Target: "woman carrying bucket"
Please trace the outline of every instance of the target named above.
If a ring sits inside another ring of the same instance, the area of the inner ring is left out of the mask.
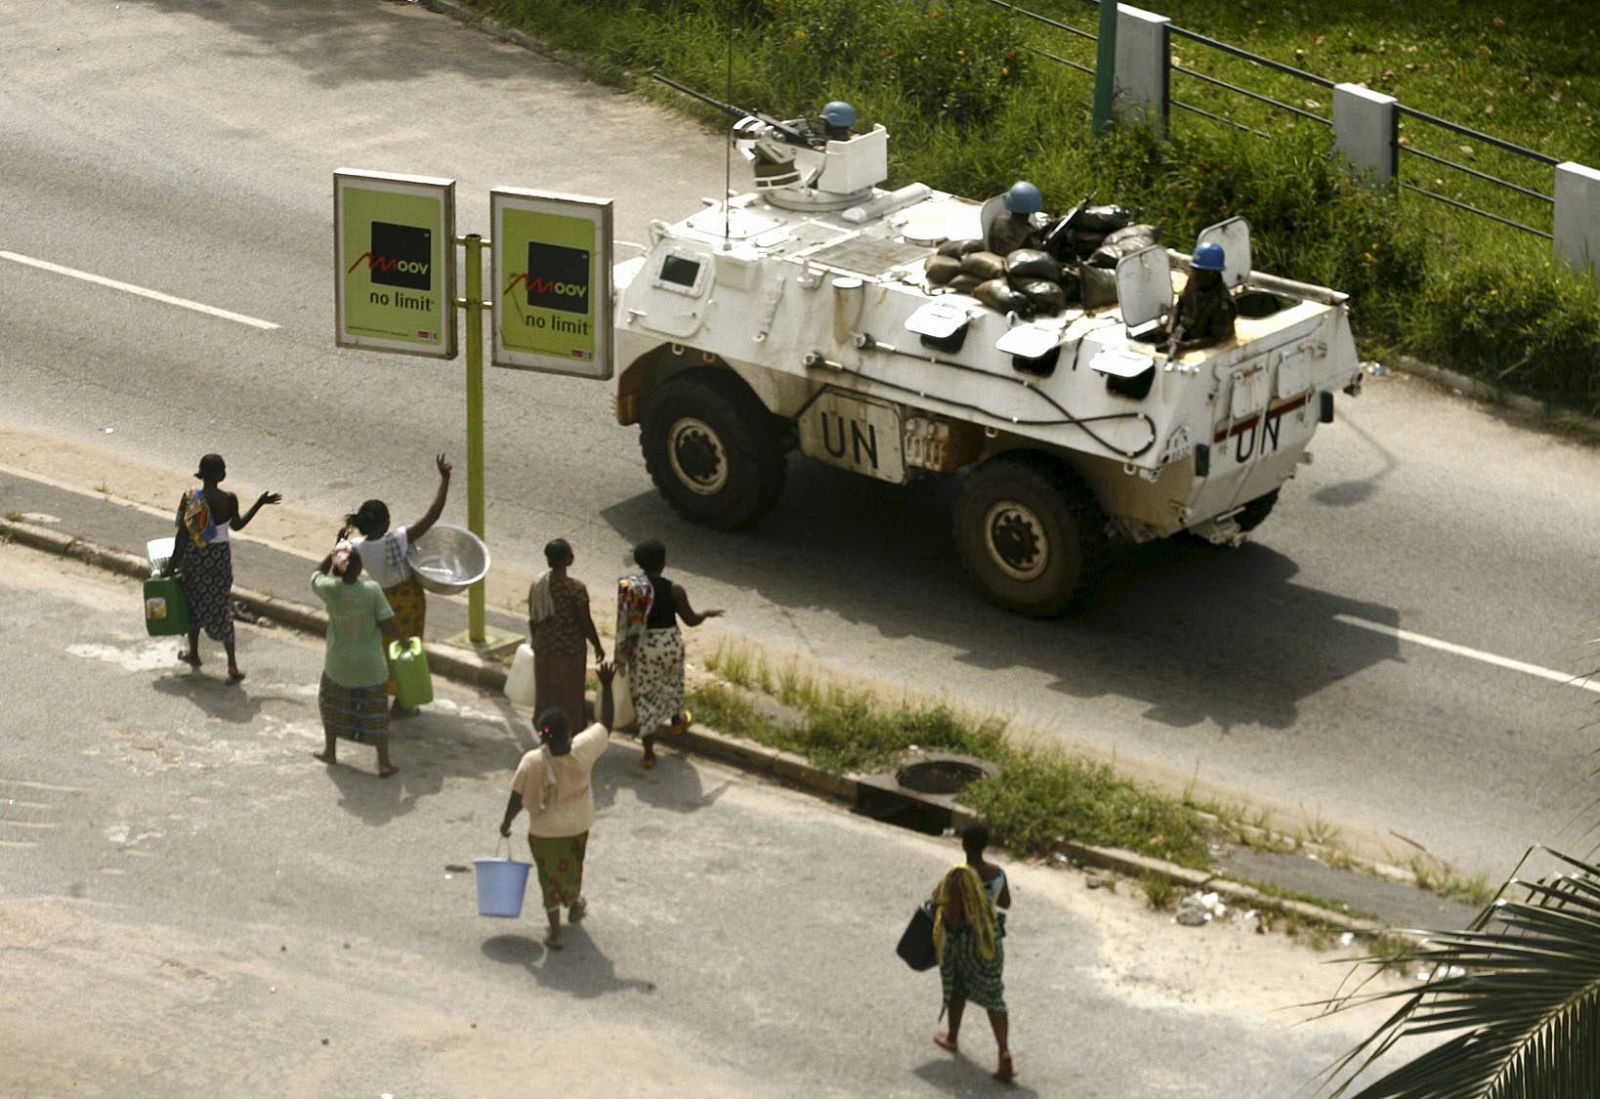
[[[614,713],[612,693],[613,665],[602,661],[597,670],[601,697],[598,720],[573,737],[566,712],[552,707],[535,720],[542,744],[524,755],[517,767],[499,834],[509,837],[514,819],[525,807],[529,814],[529,842],[538,877],[549,926],[544,942],[551,950],[562,949],[561,910],[565,905],[571,923],[582,921],[587,905],[582,896],[582,877],[588,837],[595,813],[591,784],[592,767],[605,751]]]

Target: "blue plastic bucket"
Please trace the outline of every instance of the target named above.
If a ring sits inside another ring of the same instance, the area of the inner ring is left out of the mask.
[[[473,859],[476,881],[479,915],[489,917],[516,918],[521,915],[526,885],[532,864],[507,858],[480,857]]]

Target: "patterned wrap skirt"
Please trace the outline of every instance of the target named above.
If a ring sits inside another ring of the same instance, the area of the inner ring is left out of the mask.
[[[231,542],[216,542],[202,547],[188,546],[181,563],[180,582],[190,609],[191,629],[203,628],[210,638],[226,645],[234,644],[235,633],[230,600],[233,576],[231,565]],[[181,531],[178,537],[188,537]]]
[[[318,697],[319,712],[325,731],[338,738],[367,743],[388,735],[389,725],[388,701],[384,684],[353,688],[340,686],[324,674],[321,679]]]
[[[675,626],[668,628],[653,628],[646,631],[629,671],[629,687],[638,720],[638,731],[641,736],[652,734],[662,725],[672,721],[683,710],[685,649],[681,631]]]
[[[580,899],[588,835],[587,831],[576,836],[556,837],[529,836],[529,843],[543,897],[543,904],[547,911],[565,905],[569,907]]]
[[[383,590],[393,614],[392,624],[402,638],[424,637],[426,618],[426,592],[415,574],[409,573],[406,580]],[[392,674],[385,686],[386,694],[393,696],[397,689]],[[386,662],[388,658],[388,647],[386,642],[384,648]]]
[[[979,949],[977,937],[970,928],[945,931],[940,968],[945,1008],[955,998],[960,998],[989,1010],[1006,1013],[1003,984],[1004,953],[1002,936],[996,935],[994,959],[985,959]]]

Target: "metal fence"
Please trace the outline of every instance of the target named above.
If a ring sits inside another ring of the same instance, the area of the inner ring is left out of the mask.
[[[1447,140],[1464,138],[1504,155],[1507,173],[1531,167],[1546,177],[1560,159],[1417,109],[1395,103],[1396,131],[1391,170],[1379,173],[1386,182],[1391,176],[1400,190],[1547,240],[1555,239],[1551,231],[1528,222],[1534,220],[1550,224],[1556,200],[1548,191],[1463,162],[1436,150]],[[1337,111],[1319,112],[1324,100],[1335,99],[1339,86],[1334,80],[1181,27],[1168,25],[1170,37],[1218,55],[1236,67],[1238,62],[1302,85],[1311,93],[1297,104],[1260,86],[1247,87],[1242,76],[1229,79],[1202,70],[1192,61],[1178,62],[1168,47],[1167,72],[1177,76],[1179,87],[1160,104],[1159,123],[1166,125],[1172,109],[1209,122],[1269,139],[1273,137],[1259,117],[1260,109],[1326,128],[1338,138]],[[1076,41],[1098,42],[1097,33],[1006,0],[984,0],[1036,25]],[[1063,55],[1065,50],[1030,43],[1030,53],[1093,77],[1095,67]],[[1227,109],[1194,101],[1208,96],[1232,97],[1259,108],[1255,118],[1243,122]],[[1490,210],[1495,196],[1506,196],[1522,213]],[[1461,186],[1448,188],[1441,175],[1428,179],[1420,173],[1448,172]],[[1100,0],[1081,0],[1086,8],[1098,10]],[[1412,132],[1398,137],[1401,128]]]

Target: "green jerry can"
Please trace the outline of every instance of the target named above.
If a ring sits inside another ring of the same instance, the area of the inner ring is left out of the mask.
[[[188,632],[190,623],[189,608],[179,580],[175,577],[153,576],[143,582],[144,615],[148,634],[152,636],[182,635]]]
[[[412,637],[402,641],[391,642],[388,650],[389,662],[396,689],[395,699],[397,704],[404,708],[415,708],[433,701],[433,688],[421,637]]]

